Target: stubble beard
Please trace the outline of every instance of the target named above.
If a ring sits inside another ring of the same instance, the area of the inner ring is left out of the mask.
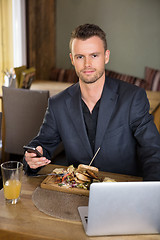
[[[83,76],[86,75],[82,72],[85,70],[79,71],[81,72],[76,71],[76,73],[80,80],[87,84],[91,84],[97,82],[103,75],[105,71],[105,69],[100,70],[102,71],[95,72],[95,74],[91,77]]]

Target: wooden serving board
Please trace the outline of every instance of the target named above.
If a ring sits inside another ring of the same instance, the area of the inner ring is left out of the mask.
[[[58,184],[54,183],[55,179],[56,178],[52,175],[53,176],[47,176],[43,181],[41,184],[41,188],[52,190],[64,192],[74,194],[89,196],[89,190],[86,190],[78,188],[68,188],[64,186],[58,186]],[[137,181],[142,181],[142,178],[140,177],[131,176],[127,175],[118,174],[106,172],[102,172],[100,171],[98,175],[100,176],[98,177],[108,177],[112,179],[115,179],[115,181],[120,182]],[[58,167],[62,168],[60,166],[56,166],[56,168]],[[64,168],[66,168],[65,166]]]
[[[41,188],[52,190],[64,192],[74,194],[89,196],[89,190],[82,189],[78,188],[68,188],[65,186],[58,186],[58,184],[54,183],[55,179],[55,176],[51,175],[53,176],[47,176],[43,181],[41,184]]]

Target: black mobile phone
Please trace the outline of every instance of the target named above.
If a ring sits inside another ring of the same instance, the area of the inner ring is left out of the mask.
[[[23,149],[28,152],[31,153],[36,153],[37,155],[37,157],[42,157],[43,155],[34,147],[27,146],[23,146]]]

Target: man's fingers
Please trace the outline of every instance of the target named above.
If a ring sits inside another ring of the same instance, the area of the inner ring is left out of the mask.
[[[39,167],[44,166],[50,163],[51,161],[47,159],[44,157],[36,157],[36,154],[34,153],[30,153],[26,152],[25,155],[25,159],[29,166],[34,169]]]

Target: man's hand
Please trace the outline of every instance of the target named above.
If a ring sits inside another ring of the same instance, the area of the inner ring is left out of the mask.
[[[45,158],[47,157],[37,157],[35,153],[30,153],[26,151],[25,154],[25,159],[28,164],[31,167],[29,168],[35,169],[42,166],[48,165],[51,161],[47,159]],[[41,146],[39,146],[38,145],[37,149],[43,156],[43,150]]]

